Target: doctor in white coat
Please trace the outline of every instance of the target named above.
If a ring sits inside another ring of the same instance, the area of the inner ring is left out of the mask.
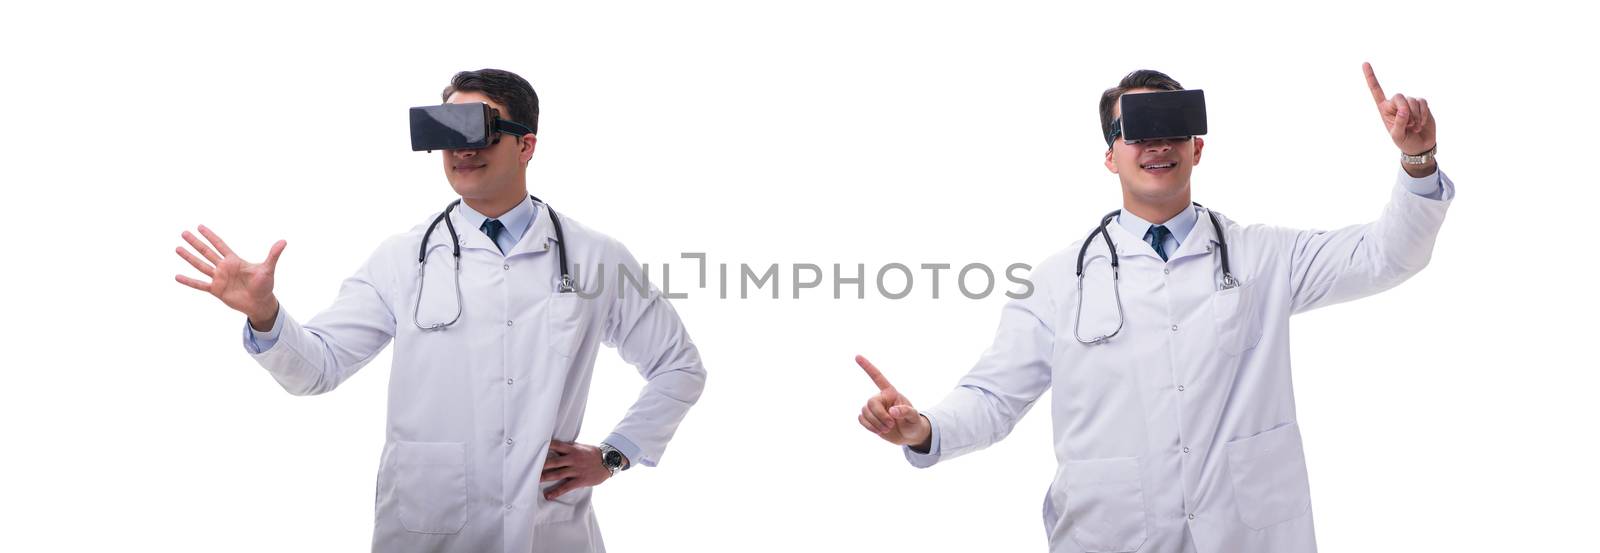
[[[244,347],[290,394],[319,394],[333,390],[393,341],[395,346],[389,392],[387,432],[379,466],[373,550],[385,552],[455,552],[604,551],[590,500],[591,488],[633,464],[654,466],[686,413],[699,397],[706,377],[699,354],[670,303],[656,290],[616,286],[617,270],[644,275],[623,245],[529,198],[524,177],[537,137],[504,135],[484,149],[443,151],[444,173],[461,200],[447,214],[460,240],[454,245],[445,223],[428,230],[435,213],[411,230],[391,237],[344,283],[333,305],[303,324],[280,307],[273,293],[273,272],[286,243],[276,242],[263,263],[244,262],[210,229],[199,227],[209,245],[187,232],[182,235],[195,252],[179,247],[177,253],[212,280],[206,282],[179,275],[177,281],[211,294],[248,317]],[[646,378],[645,390],[600,446],[574,443],[582,426],[595,355],[601,342],[614,348]],[[526,80],[509,72],[487,69],[458,73],[442,95],[448,103],[482,102],[536,130],[537,98]],[[576,291],[560,291],[562,245],[577,278]],[[460,247],[459,294],[452,251]],[[434,331],[424,328],[449,321],[460,311],[454,323]],[[427,232],[426,263],[417,260]]]
[[[1182,88],[1167,75],[1148,70],[1133,72],[1101,97],[1102,130],[1111,142],[1104,165],[1120,177],[1125,205],[1105,228],[1120,260],[1120,282],[1114,282],[1108,247],[1097,235],[1084,251],[1082,288],[1077,279],[1081,240],[1043,262],[1033,273],[1034,294],[1006,305],[994,343],[943,402],[920,412],[868,360],[856,358],[881,390],[861,409],[859,423],[886,440],[903,446],[911,465],[924,467],[987,447],[1006,436],[1046,389],[1055,390],[1050,408],[1058,469],[1041,509],[1051,552],[1296,553],[1316,551],[1307,476],[1291,381],[1288,329],[1291,314],[1370,295],[1396,286],[1425,267],[1455,190],[1434,163],[1435,123],[1425,100],[1384,94],[1369,65],[1363,68],[1382,121],[1402,155],[1401,171],[1378,220],[1329,232],[1239,224],[1190,202],[1190,171],[1200,160],[1204,143],[1200,137],[1129,144],[1109,138],[1123,95]]]

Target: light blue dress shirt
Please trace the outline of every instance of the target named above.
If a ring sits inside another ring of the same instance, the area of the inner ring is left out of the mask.
[[[1178,251],[1178,248],[1197,222],[1199,216],[1197,207],[1192,206],[1181,211],[1175,216],[1162,224],[1169,231],[1163,243],[1164,251],[1170,254]],[[1118,222],[1126,229],[1135,236],[1139,236],[1147,242],[1146,234],[1153,224],[1124,209],[1118,217]]]
[[[522,201],[497,219],[505,226],[507,232],[503,232],[495,242],[502,252],[510,252],[520,240],[532,223],[538,212],[529,197],[524,197]],[[463,217],[471,224],[473,229],[479,229],[488,217],[477,212],[464,202],[457,206]]]

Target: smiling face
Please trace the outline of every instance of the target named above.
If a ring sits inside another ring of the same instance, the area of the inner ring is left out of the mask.
[[[447,179],[457,194],[468,200],[492,202],[525,194],[526,186],[524,175],[526,166],[531,158],[536,140],[531,133],[518,137],[500,132],[498,142],[485,148],[473,150],[447,150],[442,153],[443,167]],[[508,110],[482,93],[475,91],[459,91],[450,95],[446,102],[452,104],[482,102],[499,111],[500,117],[505,118]]]
[[[1105,153],[1105,167],[1119,176],[1124,193],[1125,203],[1136,203],[1148,205],[1187,205],[1189,201],[1190,178],[1193,168],[1199,163],[1204,143],[1202,138],[1150,140],[1128,145],[1119,136]],[[1123,95],[1156,92],[1160,90],[1148,88],[1137,88],[1128,91]],[[1113,109],[1113,117],[1120,117],[1120,96]]]

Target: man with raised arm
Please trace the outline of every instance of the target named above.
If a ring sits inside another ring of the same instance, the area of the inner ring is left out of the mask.
[[[1435,164],[1435,122],[1426,100],[1398,95],[1386,97],[1369,64],[1362,67],[1379,116],[1401,159],[1387,205],[1375,221],[1330,231],[1240,225],[1191,201],[1190,177],[1203,152],[1204,111],[1195,119],[1178,82],[1157,71],[1136,70],[1102,95],[1100,109],[1106,168],[1120,178],[1124,209],[1107,216],[1090,235],[1043,262],[1033,274],[1034,293],[1006,304],[994,342],[946,399],[921,411],[864,358],[856,359],[879,389],[857,416],[862,427],[901,447],[913,466],[924,467],[987,447],[1005,437],[1045,390],[1054,389],[1050,410],[1058,470],[1042,505],[1049,546],[1052,552],[1307,553],[1315,550],[1307,474],[1291,382],[1288,329],[1290,315],[1388,290],[1420,271],[1427,263],[1455,189]],[[1140,113],[1122,109],[1128,105],[1177,107]],[[1301,184],[1314,175],[1296,174],[1285,182]]]

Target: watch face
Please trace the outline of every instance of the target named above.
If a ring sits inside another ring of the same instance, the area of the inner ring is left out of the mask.
[[[620,452],[614,450],[606,452],[603,458],[605,465],[612,467],[618,467],[622,465],[622,460]]]

